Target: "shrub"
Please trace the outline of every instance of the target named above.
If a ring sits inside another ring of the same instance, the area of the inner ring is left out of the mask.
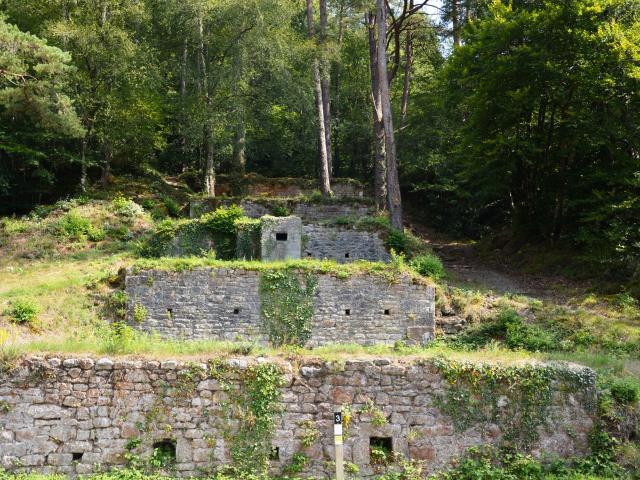
[[[289,216],[291,212],[290,211],[286,206],[282,205],[274,205],[272,208],[272,212],[273,216],[278,217],[284,217]]]
[[[386,245],[388,249],[393,250],[397,253],[405,253],[407,249],[407,245],[408,241],[406,236],[403,232],[399,230],[394,228],[390,228],[386,241]]]
[[[132,200],[125,197],[121,194],[118,194],[112,201],[112,208],[113,212],[120,216],[132,219],[143,214],[145,210],[139,205]]]
[[[96,227],[90,226],[86,233],[89,240],[95,242],[101,241],[105,239],[106,235],[105,230],[101,227]]]
[[[6,218],[1,220],[0,221],[0,225],[5,233],[9,235],[23,233],[27,231],[29,226],[28,222],[22,219],[10,218]]]
[[[86,218],[79,215],[76,211],[72,210],[60,220],[57,225],[57,231],[59,235],[77,240],[81,240],[85,239],[87,234],[92,227],[91,222]]]
[[[443,264],[439,257],[433,254],[425,254],[414,257],[409,263],[412,268],[421,275],[433,278],[435,281],[441,278],[445,275]]]
[[[640,384],[630,379],[615,379],[610,387],[611,394],[615,400],[624,405],[631,405],[636,403],[640,397]]]
[[[163,196],[162,201],[169,215],[173,217],[180,217],[181,206],[172,198],[167,196]]]
[[[12,301],[10,309],[6,312],[12,319],[15,323],[22,324],[31,324],[36,320],[39,310],[39,309],[36,303],[31,300],[23,299]]]
[[[235,234],[236,229],[235,224],[236,220],[244,216],[242,208],[236,205],[233,205],[227,208],[221,207],[212,212],[203,215],[200,219],[200,223],[204,225],[214,233],[231,235]]]

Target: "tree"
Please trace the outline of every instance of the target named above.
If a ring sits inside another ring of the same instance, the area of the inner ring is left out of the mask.
[[[521,1],[510,4],[496,2],[490,7],[489,14],[469,27],[462,46],[455,51],[446,72],[450,103],[463,121],[460,131],[460,142],[456,152],[464,173],[465,189],[474,192],[474,200],[484,208],[486,218],[501,224],[506,217],[517,234],[556,243],[569,241],[576,245],[610,245],[605,254],[613,260],[615,250],[631,252],[639,236],[619,227],[638,191],[633,179],[637,176],[640,147],[640,108],[640,47],[638,2],[619,0],[580,0],[560,3],[545,0],[534,3]]]
[[[380,97],[380,104],[382,112],[384,132],[386,160],[386,172],[387,202],[392,228],[403,229],[401,194],[398,176],[395,138],[388,77],[386,48],[387,38],[387,6],[384,0],[376,0],[376,9],[378,37],[377,42],[377,66]]]
[[[35,194],[38,201],[45,190],[55,185],[57,180],[55,175],[58,147],[70,139],[81,137],[84,132],[69,95],[68,77],[73,71],[70,54],[48,44],[39,37],[23,32],[0,15],[0,193],[1,205],[9,198],[19,206],[25,197]]]
[[[329,164],[327,147],[326,118],[324,111],[324,102],[322,90],[322,81],[320,73],[319,60],[315,54],[312,60],[312,72],[315,92],[317,113],[318,117],[318,131],[320,159],[320,185],[323,196],[327,197],[331,195]],[[307,0],[306,5],[306,10],[308,34],[309,39],[315,41],[315,28],[313,18],[313,0]]]

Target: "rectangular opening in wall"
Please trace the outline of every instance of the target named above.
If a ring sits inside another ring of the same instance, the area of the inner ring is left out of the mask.
[[[174,318],[173,317],[173,309],[171,308],[167,308],[167,317],[170,319]]]
[[[345,309],[345,314],[346,316],[350,316],[351,314],[351,310],[349,309]]]
[[[240,308],[237,308],[237,307],[233,309],[233,314],[237,314],[236,315],[240,313]]]
[[[288,234],[285,232],[277,232],[276,235],[276,240],[279,241],[287,241],[288,237]]]
[[[157,441],[153,443],[152,460],[155,464],[161,467],[166,467],[174,465],[176,461],[176,441],[172,439],[162,439],[164,440]]]
[[[279,447],[272,447],[270,452],[269,459],[272,461],[277,461],[280,459],[279,452]]]
[[[72,460],[75,462],[79,462],[82,460],[83,456],[83,452],[72,452]]]
[[[390,309],[385,309],[384,311],[384,315],[390,315]]]
[[[392,437],[370,437],[370,463],[375,464],[386,464],[393,461],[393,441]]]
[[[350,258],[350,253],[346,252],[348,253],[345,253],[345,258]]]

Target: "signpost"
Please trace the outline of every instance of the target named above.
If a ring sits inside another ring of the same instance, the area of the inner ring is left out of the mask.
[[[336,480],[344,480],[343,436],[342,425],[342,412],[334,412],[334,436],[335,454],[336,476]]]

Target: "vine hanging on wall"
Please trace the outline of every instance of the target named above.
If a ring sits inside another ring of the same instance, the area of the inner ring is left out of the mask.
[[[304,273],[291,269],[265,271],[260,278],[260,289],[262,327],[269,340],[274,346],[289,345],[304,346],[311,336],[311,321],[314,311],[314,299],[318,281],[316,276],[309,273]]]

